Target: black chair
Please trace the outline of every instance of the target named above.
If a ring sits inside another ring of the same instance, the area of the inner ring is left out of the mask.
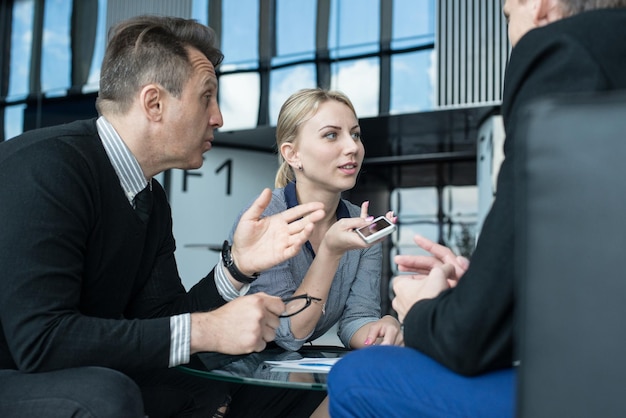
[[[521,360],[518,384],[518,417],[560,417],[626,417],[626,92],[579,96],[562,96],[540,101],[528,108],[515,144],[516,194],[516,214],[517,346]]]

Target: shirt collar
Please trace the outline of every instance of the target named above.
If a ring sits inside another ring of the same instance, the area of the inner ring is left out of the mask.
[[[297,206],[299,203],[297,199],[296,186],[295,182],[289,182],[284,189],[284,193],[286,202],[288,209]],[[348,209],[345,203],[340,198],[336,212],[336,217],[338,220],[344,218],[349,218],[350,214]]]
[[[112,165],[116,172],[120,181],[120,184],[130,202],[132,202],[135,196],[148,185],[151,186],[151,181],[146,179],[140,166],[137,160],[112,125],[108,122],[104,116],[100,116],[96,121],[97,129],[103,145]]]

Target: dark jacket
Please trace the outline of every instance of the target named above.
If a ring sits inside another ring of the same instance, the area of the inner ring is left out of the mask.
[[[504,147],[505,157],[498,179],[496,199],[485,221],[469,268],[455,288],[444,292],[435,299],[422,301],[414,305],[407,315],[404,324],[406,345],[418,349],[459,373],[472,375],[496,369],[511,367],[513,361],[514,275],[514,144],[517,125],[521,125],[520,111],[537,99],[548,95],[626,89],[626,9],[586,12],[531,31],[523,36],[512,51],[505,77],[502,111],[507,136]]]
[[[147,227],[137,216],[127,198],[98,136],[94,119],[28,132],[0,145],[0,368],[34,372],[82,366],[103,366],[126,372],[168,367],[170,344],[170,315],[209,309],[224,304],[215,287],[212,272],[187,294],[180,280],[174,257],[175,243],[172,234],[171,212],[164,189],[153,180],[154,203],[151,217]]]

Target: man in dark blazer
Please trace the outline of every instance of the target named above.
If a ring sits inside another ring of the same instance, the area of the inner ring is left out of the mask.
[[[224,57],[214,45],[214,32],[192,20],[141,15],[121,23],[112,31],[101,69],[101,83],[97,102],[100,118],[32,131],[0,144],[0,417],[91,416],[95,417],[192,416],[211,416],[228,394],[219,383],[203,379],[203,386],[172,367],[188,362],[191,354],[201,351],[241,354],[262,350],[273,339],[285,306],[279,298],[263,294],[244,296],[256,273],[294,256],[324,214],[321,203],[304,204],[276,216],[261,218],[272,192],[267,188],[242,218],[233,241],[224,245],[223,260],[189,291],[184,289],[177,271],[171,213],[164,190],[152,176],[170,168],[191,169],[202,166],[202,154],[211,149],[214,131],[223,124],[217,100],[217,79],[215,68]]]
[[[520,119],[521,110],[534,100],[546,95],[626,89],[626,0],[507,0],[503,7],[509,23],[509,36],[513,47],[505,77],[502,111],[507,138],[504,146],[505,156],[498,179],[496,198],[486,219],[470,263],[445,247],[418,236],[415,240],[419,246],[430,252],[432,256],[395,256],[401,271],[423,273],[415,276],[406,275],[395,277],[393,284],[395,296],[393,306],[403,323],[405,344],[412,348],[378,347],[349,355],[334,367],[329,377],[330,410],[333,417],[397,416],[398,411],[407,416],[512,416],[514,412],[514,383],[515,379],[513,345],[514,287],[514,147],[516,127],[525,122]],[[372,363],[375,367],[358,367]]]

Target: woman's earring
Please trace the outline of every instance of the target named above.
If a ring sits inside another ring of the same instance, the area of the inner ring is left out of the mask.
[[[303,168],[301,164],[298,165],[298,170],[301,171],[303,170]]]

